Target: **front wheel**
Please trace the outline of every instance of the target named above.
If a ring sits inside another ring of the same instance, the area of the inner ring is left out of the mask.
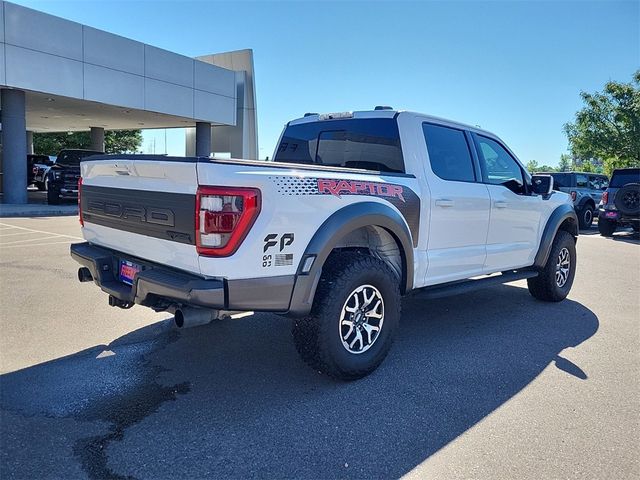
[[[527,279],[528,288],[531,295],[535,298],[544,301],[553,302],[557,302],[565,299],[571,288],[574,279],[576,267],[576,256],[575,241],[572,235],[565,231],[559,230],[555,238],[546,264],[537,277]]]
[[[292,331],[296,348],[301,356],[311,367],[337,379],[352,380],[364,377],[377,368],[386,356],[392,344],[399,322],[401,302],[397,275],[382,261],[368,255],[356,253],[335,253],[330,256],[323,268],[323,272],[317,289],[311,315],[295,321]]]
[[[48,204],[52,205],[56,205],[60,204],[60,199],[57,191],[50,188],[47,192],[47,198]]]

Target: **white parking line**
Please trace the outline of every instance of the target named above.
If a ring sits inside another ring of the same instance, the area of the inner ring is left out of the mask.
[[[55,240],[64,237],[63,235],[50,235],[50,236],[31,239],[26,239],[8,242],[0,243],[0,248],[11,245],[18,244],[22,245],[26,244],[30,242],[50,240]]]
[[[37,232],[33,232],[23,231],[25,232],[14,233],[4,234],[0,234],[0,238],[19,235],[27,235],[35,233],[39,233]]]
[[[29,244],[28,247],[43,246],[59,244],[70,244],[72,240],[63,240],[65,241],[51,242],[36,244]],[[4,249],[13,248],[19,248],[25,246],[22,244],[18,244],[20,245],[10,245],[8,246],[0,245],[0,251]]]
[[[49,235],[53,235],[59,237],[63,237],[70,238],[78,240],[82,240],[84,239],[80,237],[61,234],[57,234],[52,232],[31,229],[23,227],[2,223],[0,221],[0,226],[9,227],[36,233],[40,233]]]

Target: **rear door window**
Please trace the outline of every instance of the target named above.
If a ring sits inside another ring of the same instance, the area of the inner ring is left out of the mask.
[[[576,176],[576,186],[579,188],[587,188],[588,186],[588,175],[578,174]]]
[[[279,162],[326,165],[325,166],[363,169],[384,172],[404,173],[404,164],[398,129],[396,120],[391,118],[378,118],[374,119],[345,119],[321,121],[287,126],[273,161]]]
[[[476,179],[470,149],[464,132],[461,130],[434,124],[423,123],[423,129],[431,166],[434,173],[439,177],[445,180],[467,182],[474,182]]]

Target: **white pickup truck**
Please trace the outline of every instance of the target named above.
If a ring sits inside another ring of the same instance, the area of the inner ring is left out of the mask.
[[[575,273],[578,223],[569,195],[554,191],[551,176],[530,176],[521,163],[497,136],[477,128],[425,115],[377,107],[372,111],[306,115],[286,125],[272,162],[140,155],[94,156],[81,163],[80,218],[85,243],[71,245],[71,256],[83,266],[78,271],[79,281],[93,281],[109,295],[109,304],[126,309],[137,304],[172,313],[178,326],[208,322],[228,311],[271,311],[292,316],[294,341],[302,358],[314,368],[340,379],[356,379],[373,371],[387,355],[400,319],[401,296],[409,294],[431,298],[525,278],[532,296],[544,301],[560,301],[568,295]]]

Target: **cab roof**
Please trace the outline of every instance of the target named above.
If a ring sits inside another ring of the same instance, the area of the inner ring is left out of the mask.
[[[421,117],[426,121],[433,121],[433,122],[472,131],[494,137],[498,138],[494,133],[483,129],[479,127],[448,119],[416,112],[392,109],[391,107],[376,107],[378,109],[361,111],[350,111],[327,113],[307,113],[302,117],[289,121],[286,126],[330,120],[346,119],[351,118],[394,118],[399,115],[409,115]]]

